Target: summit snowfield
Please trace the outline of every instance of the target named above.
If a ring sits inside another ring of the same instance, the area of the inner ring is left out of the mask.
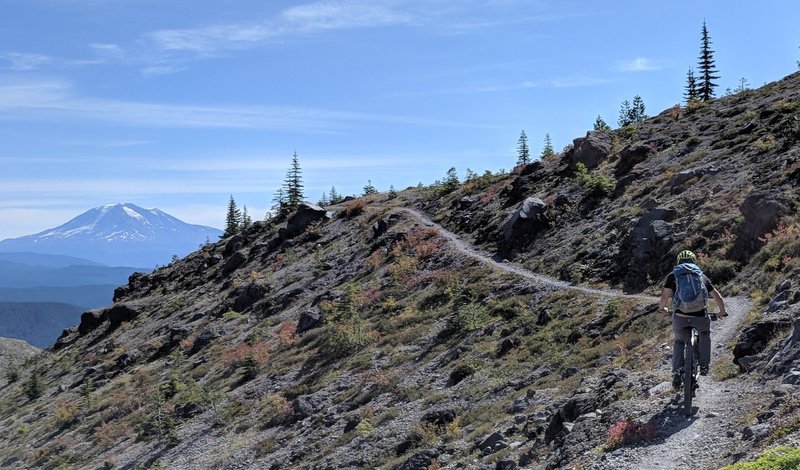
[[[0,252],[30,252],[81,257],[112,266],[130,266],[149,267],[170,262],[173,255],[181,257],[197,249],[199,245],[211,241],[216,241],[223,232],[211,227],[188,224],[157,209],[144,209],[128,202],[94,208],[57,227],[32,235],[0,241]]]

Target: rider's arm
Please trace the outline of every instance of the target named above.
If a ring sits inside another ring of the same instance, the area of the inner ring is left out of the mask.
[[[723,317],[727,316],[726,307],[725,309],[724,301],[722,297],[716,288],[712,288],[709,292],[714,301],[718,305],[719,311],[717,314],[718,317]]]
[[[661,297],[659,303],[659,310],[668,315],[669,311],[667,305],[673,294],[673,290],[665,287],[662,291]]]

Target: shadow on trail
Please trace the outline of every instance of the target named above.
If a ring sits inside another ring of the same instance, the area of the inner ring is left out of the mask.
[[[655,434],[653,438],[638,443],[636,447],[646,447],[663,444],[669,437],[687,428],[695,423],[698,419],[697,414],[698,410],[697,406],[692,408],[692,415],[687,417],[683,411],[683,405],[680,395],[676,394],[664,407],[664,408],[648,420],[647,425]]]

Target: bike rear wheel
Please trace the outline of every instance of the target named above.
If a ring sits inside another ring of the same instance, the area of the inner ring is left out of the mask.
[[[696,359],[694,353],[694,348],[690,341],[688,341],[685,346],[684,357],[684,374],[683,378],[684,398],[683,402],[684,408],[684,413],[688,416],[690,416],[692,411],[692,401],[694,385],[694,372]]]

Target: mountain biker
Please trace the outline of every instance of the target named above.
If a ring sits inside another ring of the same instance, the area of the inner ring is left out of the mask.
[[[711,356],[710,333],[710,324],[711,320],[707,313],[707,295],[702,301],[702,307],[694,311],[683,311],[677,307],[678,301],[677,297],[678,285],[675,273],[685,269],[694,269],[702,275],[702,281],[708,294],[712,297],[719,309],[717,316],[721,318],[727,316],[725,305],[722,297],[705,274],[701,272],[697,266],[697,257],[691,250],[682,250],[677,257],[677,267],[666,277],[658,308],[666,314],[670,312],[666,305],[672,298],[675,311],[672,317],[672,323],[674,338],[672,363],[673,387],[680,388],[682,382],[684,359],[683,351],[686,343],[690,338],[691,328],[696,327],[699,333],[699,355],[700,375],[704,376],[708,374]],[[680,266],[684,264],[688,266]]]

